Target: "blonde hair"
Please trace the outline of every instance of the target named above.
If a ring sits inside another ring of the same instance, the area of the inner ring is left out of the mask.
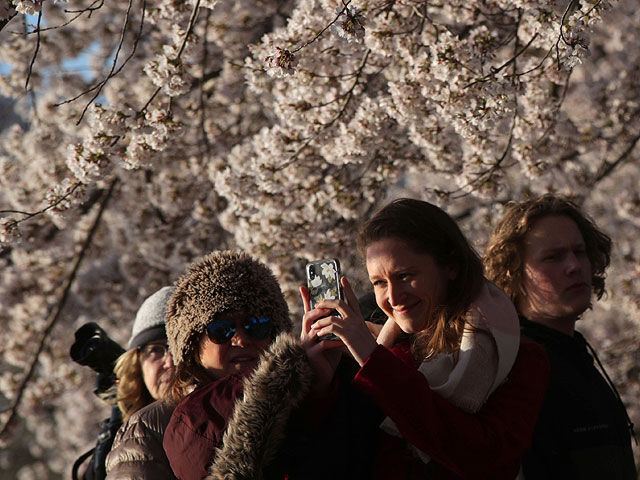
[[[144,382],[138,349],[134,348],[127,351],[118,358],[114,368],[114,373],[118,379],[117,396],[117,403],[123,415],[123,421],[127,421],[129,417],[142,408],[154,401]]]

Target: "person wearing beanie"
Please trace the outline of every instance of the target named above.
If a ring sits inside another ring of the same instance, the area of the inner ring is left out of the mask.
[[[188,267],[187,271],[176,283],[176,289],[167,306],[166,324],[168,343],[176,365],[176,374],[171,391],[172,398],[177,404],[164,436],[164,447],[176,477],[185,480],[207,478],[284,478],[291,467],[291,445],[299,445],[298,438],[292,433],[291,425],[296,423],[297,410],[311,388],[311,368],[300,341],[291,334],[292,325],[287,304],[276,279],[269,268],[245,253],[233,251],[214,251]]]
[[[172,286],[165,286],[153,294],[144,301],[137,312],[126,352],[118,358],[114,370],[118,379],[117,394],[117,401],[125,422],[116,434],[111,450],[107,456],[106,463],[107,480],[150,478],[162,480],[175,478],[162,447],[162,438],[172,411],[172,406],[162,400],[167,392],[175,370],[171,354],[168,347],[165,329],[165,312],[167,304],[174,290]]]
[[[141,408],[160,398],[173,375],[174,367],[168,348],[164,322],[164,314],[167,303],[174,289],[173,287],[166,286],[154,293],[143,302],[136,315],[126,352],[118,358],[114,369],[118,382],[118,390],[117,401],[123,415],[123,420],[127,421],[130,416]]]

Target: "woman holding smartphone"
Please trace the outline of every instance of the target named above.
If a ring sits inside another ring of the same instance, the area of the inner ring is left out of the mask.
[[[177,403],[164,435],[163,446],[175,475],[182,480],[209,478],[243,478],[247,479],[274,478],[326,479],[330,476],[333,464],[316,465],[316,455],[319,440],[310,437],[318,411],[313,402],[299,408],[312,386],[312,370],[299,339],[287,333],[292,327],[287,304],[276,279],[268,267],[243,252],[215,251],[189,266],[187,272],[175,283],[175,290],[167,306],[166,323],[168,342],[177,369],[170,392],[172,400]]]
[[[345,345],[360,367],[352,380],[353,385],[375,402],[386,416],[380,425],[372,478],[516,478],[522,454],[528,448],[548,379],[548,362],[542,349],[532,343],[520,343],[517,314],[507,295],[483,277],[481,261],[451,217],[434,205],[419,200],[401,199],[390,203],[363,225],[359,237],[359,248],[364,258],[378,307],[389,317],[375,340],[359,312],[358,301],[345,277],[341,278],[345,300],[325,300],[311,310],[307,288],[301,289],[305,310],[301,337],[316,374],[316,385],[328,391],[335,390],[333,349]],[[342,341],[318,341],[318,337],[335,333]],[[327,316],[335,308],[341,316]]]

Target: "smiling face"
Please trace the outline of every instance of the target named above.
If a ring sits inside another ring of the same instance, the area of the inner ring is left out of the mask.
[[[260,341],[251,337],[241,325],[250,315],[243,312],[226,312],[217,315],[215,319],[230,319],[234,321],[237,329],[230,341],[222,344],[215,344],[205,333],[200,342],[199,353],[200,363],[214,379],[218,379],[230,374],[240,373],[244,375],[250,374],[258,365],[260,353],[268,348],[271,341],[270,335]]]
[[[587,255],[584,239],[575,222],[567,216],[553,215],[537,219],[523,239],[523,287],[526,295],[520,295],[518,301],[518,310],[531,321],[537,322],[568,334],[572,334],[576,319],[590,306],[592,286],[591,281],[591,264]]]
[[[373,285],[377,304],[389,318],[393,319],[405,333],[416,333],[426,328],[433,316],[434,308],[445,301],[448,282],[456,277],[455,269],[445,266],[438,265],[430,254],[417,252],[405,241],[395,238],[384,238],[370,244],[366,250],[366,264],[370,280]]]

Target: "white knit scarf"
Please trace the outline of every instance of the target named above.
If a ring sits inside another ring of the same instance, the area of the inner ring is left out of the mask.
[[[467,326],[464,331],[459,351],[454,354],[440,354],[422,363],[418,369],[427,379],[432,390],[456,406],[469,413],[475,413],[480,409],[490,395],[506,378],[515,360],[519,346],[519,324],[516,309],[506,294],[494,284],[486,280],[478,296],[472,303],[466,317]],[[393,421],[388,417],[381,423],[381,428],[388,433],[401,437],[399,430]],[[413,449],[426,464],[430,461],[430,456],[412,446]]]

